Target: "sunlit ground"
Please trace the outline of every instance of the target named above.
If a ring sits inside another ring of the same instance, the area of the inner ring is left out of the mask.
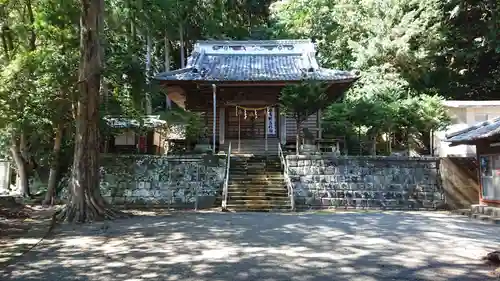
[[[480,281],[495,280],[487,274],[493,270],[478,259],[487,252],[500,249],[500,227],[478,223],[470,220],[441,213],[419,212],[373,212],[369,213],[310,214],[218,213],[176,213],[169,216],[145,216],[103,224],[72,227],[66,226],[59,230],[57,235],[43,243],[17,263],[10,266],[0,276],[0,280],[109,280],[132,281],[161,280],[225,280],[302,280],[347,280],[351,281],[394,280],[429,280]]]

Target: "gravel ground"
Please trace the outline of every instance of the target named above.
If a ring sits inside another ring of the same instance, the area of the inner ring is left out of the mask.
[[[306,281],[333,280],[364,281],[383,280],[476,281],[497,280],[490,276],[493,268],[483,265],[479,258],[488,252],[500,248],[500,227],[480,223],[464,218],[441,213],[421,212],[372,212],[368,213],[344,213],[276,214],[254,213],[174,213],[169,215],[145,216],[105,223],[81,226],[65,226],[60,228],[55,236],[44,242],[17,262],[0,273],[0,280],[41,280],[56,281],[75,280],[138,281],[161,280],[223,281],[236,280],[295,280]]]

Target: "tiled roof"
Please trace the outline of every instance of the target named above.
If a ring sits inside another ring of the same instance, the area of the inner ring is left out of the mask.
[[[160,80],[172,80],[191,81],[195,80],[214,81],[298,81],[304,79],[310,79],[328,81],[344,81],[349,82],[355,80],[358,76],[350,72],[323,68],[319,67],[315,57],[314,44],[308,40],[288,40],[284,41],[229,41],[225,42],[215,41],[204,41],[197,44],[185,68],[159,74],[155,79]]]
[[[469,143],[479,140],[484,139],[500,134],[500,118],[496,118],[490,120],[479,123],[459,131],[446,135],[446,141],[456,144]]]

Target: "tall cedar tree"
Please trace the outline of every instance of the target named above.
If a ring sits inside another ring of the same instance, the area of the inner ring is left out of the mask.
[[[99,98],[102,67],[102,57],[100,38],[103,26],[103,18],[104,4],[103,0],[81,0],[81,18],[80,23],[81,27],[80,42],[81,53],[79,71],[79,92],[77,108],[74,158],[70,186],[70,199],[66,208],[61,214],[60,220],[82,222],[115,218],[116,213],[109,209],[100,192],[99,185],[99,143]]]

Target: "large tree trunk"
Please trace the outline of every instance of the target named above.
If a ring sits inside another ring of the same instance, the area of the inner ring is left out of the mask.
[[[20,186],[19,188],[23,197],[31,197],[29,182],[30,173],[35,167],[33,159],[30,154],[29,151],[25,133],[22,131],[18,134],[12,135],[11,144],[11,153],[17,168],[17,174]],[[34,24],[35,20],[31,0],[26,0],[25,7],[28,14],[30,35],[29,38],[28,47],[30,51],[34,51],[36,48],[36,36]],[[12,37],[7,39],[8,46],[8,50],[12,52]],[[6,49],[6,54],[8,59],[9,52]],[[21,112],[25,106],[21,103],[22,107]],[[17,137],[19,137],[19,144],[17,138]]]
[[[29,197],[31,196],[30,192],[29,183],[28,170],[26,162],[23,157],[18,144],[14,136],[11,141],[11,146],[10,150],[17,169],[17,174],[19,181],[20,186],[16,186],[20,191],[23,197]]]
[[[60,220],[83,222],[107,219],[115,218],[115,213],[109,209],[100,192],[99,185],[100,178],[99,169],[99,102],[101,71],[101,46],[99,36],[101,30],[104,4],[103,0],[81,0],[81,54],[79,72],[79,92],[76,121],[76,126],[74,156],[70,185],[70,196],[69,201],[65,209],[60,215]]]
[[[54,200],[55,198],[58,175],[59,175],[60,155],[61,147],[62,143],[63,127],[61,124],[58,124],[56,130],[54,139],[53,156],[52,154],[51,166],[49,174],[48,187],[43,203],[45,205],[49,204],[52,205],[54,204]]]

